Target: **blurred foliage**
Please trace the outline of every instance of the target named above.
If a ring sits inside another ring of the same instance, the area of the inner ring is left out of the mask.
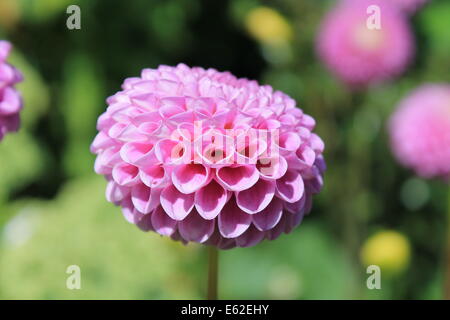
[[[120,212],[104,201],[103,182],[101,176],[89,179],[78,180],[65,186],[57,200],[49,202],[35,201],[21,202],[16,204],[17,215],[6,225],[3,237],[4,243],[0,277],[3,295],[7,299],[94,299],[100,297],[107,299],[178,298],[189,297],[198,299],[199,295],[196,285],[189,273],[189,265],[197,260],[198,248],[183,248],[181,244],[170,241],[155,234],[150,235],[137,231],[135,226],[124,222]],[[66,268],[71,265],[78,265],[81,269],[81,290],[67,290],[66,285]]]
[[[23,72],[26,80],[18,86],[24,97],[23,125],[19,134],[9,135],[0,144],[0,298],[91,299],[95,298],[116,299],[203,298],[205,282],[205,249],[195,245],[184,246],[140,231],[122,218],[120,211],[104,200],[105,183],[92,172],[94,158],[88,150],[95,133],[96,118],[106,109],[105,98],[118,90],[124,78],[137,75],[142,68],[182,62],[230,71],[238,76],[257,79],[291,95],[303,110],[317,119],[317,131],[326,143],[327,170],[324,191],[315,200],[313,211],[293,234],[250,248],[221,252],[221,298],[326,299],[366,298],[375,299],[407,298],[432,299],[441,297],[444,240],[446,232],[446,186],[439,181],[422,181],[397,165],[390,154],[385,127],[386,120],[402,97],[418,85],[428,81],[450,82],[450,3],[446,0],[433,0],[410,19],[417,42],[416,59],[406,74],[392,82],[358,92],[352,92],[327,72],[316,57],[314,40],[322,17],[336,1],[299,0],[240,0],[218,1],[198,0],[132,1],[110,0],[0,0],[0,37],[11,41],[16,46],[10,60]],[[410,265],[393,277],[382,277],[382,290],[368,290],[366,269],[360,260],[361,249],[367,238],[382,229],[397,230],[410,242]],[[69,4],[79,4],[82,14],[82,29],[71,31],[66,28],[66,9]],[[66,290],[67,266],[80,265],[82,273],[82,290]]]

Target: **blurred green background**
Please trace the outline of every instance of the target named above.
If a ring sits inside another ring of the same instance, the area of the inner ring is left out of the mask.
[[[96,131],[96,119],[106,108],[105,98],[119,90],[124,78],[139,75],[141,68],[183,63],[232,71],[237,76],[257,79],[291,95],[303,110],[317,119],[317,131],[326,143],[327,170],[324,190],[315,200],[313,211],[294,233],[249,249],[236,249],[220,252],[220,297],[226,299],[432,299],[442,298],[447,200],[447,187],[441,182],[418,179],[396,164],[390,153],[386,133],[386,120],[402,97],[418,85],[431,81],[450,82],[450,0],[434,0],[410,19],[417,43],[416,59],[405,75],[392,82],[365,91],[351,92],[324,68],[315,56],[314,41],[321,19],[336,1],[298,0],[261,1],[257,0],[212,1],[208,0],[0,0],[0,38],[10,40],[16,46],[9,61],[22,71],[26,80],[18,86],[24,97],[23,126],[19,133],[7,136],[0,144],[0,299],[196,299],[204,297],[206,277],[206,249],[197,245],[182,246],[152,233],[142,232],[124,220],[119,209],[106,201],[104,195],[106,182],[93,172],[94,157],[88,150]],[[382,268],[382,290],[368,290],[366,265],[378,261]],[[66,9],[71,3],[81,6],[81,30],[68,30]],[[68,290],[66,268],[75,264],[81,267],[82,290]],[[394,236],[384,230],[396,230]]]

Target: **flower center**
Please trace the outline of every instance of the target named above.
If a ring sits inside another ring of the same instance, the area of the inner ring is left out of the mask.
[[[368,51],[374,51],[380,48],[385,40],[385,35],[383,30],[375,29],[369,29],[364,23],[355,29],[353,35],[353,40],[355,45],[359,48]]]

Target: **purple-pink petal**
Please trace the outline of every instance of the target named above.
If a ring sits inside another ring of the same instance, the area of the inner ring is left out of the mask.
[[[174,185],[180,192],[188,194],[192,193],[203,187],[208,181],[209,177],[209,171],[206,167],[201,164],[184,164],[186,165],[181,165],[175,168],[172,173],[172,180]]]
[[[278,197],[289,203],[293,203],[300,200],[303,195],[304,191],[304,184],[303,179],[299,172],[292,170],[288,170],[285,175],[276,181],[276,193]]]
[[[266,231],[271,229],[276,226],[276,225],[280,220],[282,216],[283,212],[283,203],[280,199],[274,198],[268,206],[262,211],[252,215],[252,219],[253,223],[258,230],[262,231]]]
[[[218,227],[220,232],[223,237],[228,238],[235,238],[239,236],[243,233],[248,229],[250,225],[252,220],[251,216],[240,209],[236,204],[234,198],[231,198],[221,212],[218,218]]]
[[[158,206],[151,215],[151,222],[155,231],[160,234],[164,236],[170,236],[176,232],[177,228],[177,220],[175,220],[169,217],[169,215],[165,212],[161,206]]]
[[[248,230],[243,234],[236,238],[236,243],[238,247],[250,247],[255,245],[262,241],[264,238],[264,233],[258,230],[253,226],[250,226]]]
[[[159,203],[159,196],[160,190],[153,190],[142,184],[137,185],[132,187],[131,194],[131,199],[133,204],[138,211],[144,214],[150,213]]]
[[[237,204],[241,210],[245,212],[250,214],[254,214],[261,211],[268,206],[268,205],[273,198],[275,193],[275,183],[271,181],[260,179],[254,186],[246,190],[242,191],[236,193]]]
[[[194,194],[186,194],[182,193],[178,190],[172,185],[170,185],[163,189],[160,196],[160,202],[168,216],[175,220],[179,221],[182,220],[190,213],[194,206]]]
[[[247,189],[251,187],[258,181],[259,177],[259,173],[254,165],[240,165],[242,166],[228,167],[223,167],[218,169],[216,175],[218,180],[223,186],[229,190],[234,191],[241,191]]]
[[[211,182],[207,185],[202,188],[195,193],[195,206],[198,212],[203,218],[208,220],[216,218],[219,214],[223,208],[225,204],[228,199],[228,192],[219,184],[215,180],[211,180]]]
[[[189,215],[183,220],[179,222],[178,227],[179,232],[182,237],[188,241],[193,241],[201,243],[207,241],[214,231],[215,220],[206,220],[201,217],[194,208]]]

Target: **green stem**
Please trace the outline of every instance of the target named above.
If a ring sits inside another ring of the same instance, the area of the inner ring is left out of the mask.
[[[447,228],[446,249],[445,256],[446,254],[445,279],[444,297],[446,300],[450,300],[450,188],[447,190],[449,191],[448,195],[447,222]]]
[[[217,300],[218,298],[217,292],[218,290],[218,251],[216,247],[214,246],[209,246],[208,249],[208,282],[207,299],[210,300]]]

